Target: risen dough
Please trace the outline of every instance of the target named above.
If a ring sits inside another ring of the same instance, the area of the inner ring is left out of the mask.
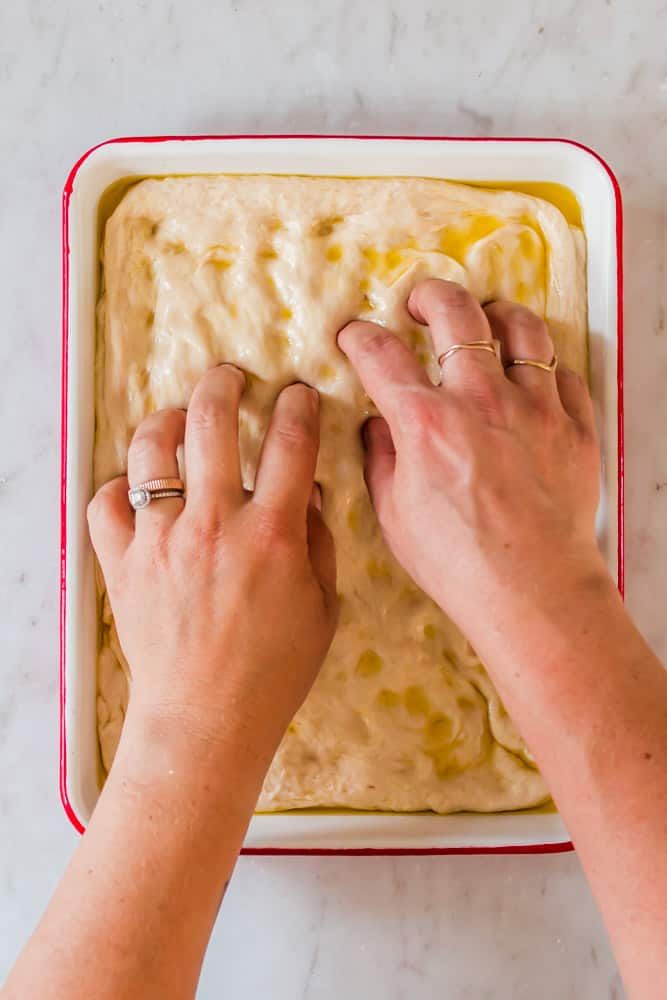
[[[438,376],[428,333],[410,318],[404,306],[413,284],[428,275],[458,280],[481,300],[508,298],[523,302],[548,319],[562,361],[583,373],[586,359],[584,239],[552,204],[526,195],[420,179],[344,179],[265,176],[215,176],[141,181],[129,190],[107,223],[103,251],[103,288],[99,306],[95,480],[98,485],[125,470],[127,447],[133,430],[148,412],[166,406],[186,406],[196,381],[207,368],[223,360],[237,364],[252,376],[243,403],[240,430],[246,486],[252,484],[258,451],[273,400],[281,387],[299,378],[319,388],[322,400],[322,442],[317,477],[323,488],[325,517],[336,538],[342,618],[333,646],[315,686],[287,732],[265,782],[259,809],[270,810],[320,805],[389,810],[498,810],[531,806],[546,800],[548,791],[472,649],[461,634],[397,565],[382,541],[363,481],[359,428],[373,407],[335,342],[336,330],[353,317],[371,318],[395,330],[413,349],[434,379]],[[104,767],[111,765],[127,705],[129,675],[102,586],[102,637],[98,668],[98,723]]]

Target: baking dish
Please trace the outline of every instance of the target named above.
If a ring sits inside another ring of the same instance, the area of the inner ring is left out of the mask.
[[[72,168],[63,193],[63,298],[62,331],[60,662],[60,787],[63,804],[74,826],[82,832],[100,792],[95,710],[97,622],[93,562],[84,513],[92,490],[92,456],[94,436],[94,396],[95,306],[98,290],[99,204],[104,193],[113,185],[128,178],[150,175],[213,173],[275,173],[350,176],[425,176],[472,182],[561,184],[573,191],[580,204],[588,247],[587,265],[591,382],[603,452],[602,497],[598,514],[599,543],[622,592],[623,582],[623,471],[621,195],[613,172],[595,152],[577,143],[560,139],[472,139],[440,137],[228,136],[121,138],[105,142],[87,151]],[[253,816],[243,849],[247,853],[443,853],[560,851],[573,847],[560,817],[556,811],[534,810],[497,814],[390,814],[316,810]]]

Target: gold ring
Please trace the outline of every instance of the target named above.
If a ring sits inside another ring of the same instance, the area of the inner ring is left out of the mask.
[[[152,500],[175,497],[184,498],[185,494],[185,485],[181,479],[176,477],[164,477],[151,479],[129,489],[128,494],[129,501],[134,510],[139,510],[148,506]]]
[[[497,339],[490,340],[476,341],[451,345],[438,359],[438,366],[442,367],[448,358],[460,350],[483,350],[494,354],[498,361],[502,363],[501,352],[501,342]]]
[[[546,363],[541,361],[530,359],[516,359],[506,362],[504,366],[506,370],[513,366],[527,366],[534,367],[547,372],[552,373],[556,370],[558,363],[558,358],[555,352],[550,363]]]
[[[160,490],[185,490],[184,482],[179,477],[164,477],[146,480],[133,489],[146,489],[151,491]]]

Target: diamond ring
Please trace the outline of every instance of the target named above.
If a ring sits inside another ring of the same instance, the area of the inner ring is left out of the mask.
[[[171,477],[153,479],[143,482],[136,486],[132,487],[128,490],[128,497],[130,504],[135,511],[147,507],[153,500],[176,497],[184,499],[185,495],[185,486],[181,478]]]

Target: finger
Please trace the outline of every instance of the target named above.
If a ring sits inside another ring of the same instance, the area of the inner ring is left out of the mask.
[[[101,487],[88,505],[87,516],[92,543],[104,574],[114,561],[120,558],[131,542],[134,535],[134,515],[128,499],[128,480],[125,475],[112,480]]]
[[[132,488],[152,479],[178,477],[177,449],[183,441],[185,425],[185,412],[179,409],[165,409],[151,414],[142,421],[134,433],[128,452],[128,480]],[[137,513],[136,530],[141,531],[167,528],[183,510],[183,498],[158,498]]]
[[[315,482],[312,487],[311,494],[309,501],[310,505],[314,506],[317,511],[322,511],[322,495],[321,488],[317,482]]]
[[[593,403],[588,387],[584,379],[568,368],[559,366],[556,371],[556,379],[557,387],[562,404],[569,416],[585,430],[591,433],[595,433],[595,427]]]
[[[345,326],[338,334],[338,343],[354,367],[366,391],[389,422],[397,428],[401,419],[401,405],[405,392],[420,387],[432,389],[432,385],[423,368],[409,349],[399,338],[378,324],[362,321],[353,321]]]
[[[365,423],[363,430],[365,453],[364,475],[370,498],[381,526],[387,523],[391,499],[391,492],[395,466],[396,453],[389,426],[383,418],[372,418]]]
[[[301,382],[287,387],[279,394],[263,444],[256,476],[253,502],[279,513],[295,527],[306,527],[306,515],[312,490],[319,447],[319,397],[317,391]]]
[[[219,515],[227,509],[237,507],[244,498],[241,473],[239,446],[239,410],[241,397],[245,386],[245,376],[241,370],[232,365],[224,364],[208,370],[197,383],[188,408],[185,435],[185,462],[188,479],[188,509],[199,516],[205,513]]]
[[[511,302],[497,301],[486,306],[485,311],[493,333],[502,342],[502,356],[505,364],[512,359],[528,359],[550,364],[554,355],[554,346],[545,321],[525,307]],[[547,400],[553,403],[559,403],[555,374],[530,366],[513,366],[506,369],[506,375],[513,382],[523,387],[527,392],[543,401]]]
[[[307,521],[308,547],[312,567],[323,593],[327,609],[333,614],[337,608],[336,577],[336,562],[335,549],[333,537],[324,520],[321,511],[313,501],[308,506]]]
[[[486,317],[482,308],[475,298],[460,284],[439,279],[429,279],[416,285],[408,299],[408,309],[417,322],[429,325],[436,354],[440,358],[451,346],[475,342],[492,342],[492,334]],[[483,349],[470,349],[453,352],[442,366],[442,383],[449,389],[465,391],[482,380],[487,383],[489,379],[499,380],[502,375],[502,369],[492,351]]]

